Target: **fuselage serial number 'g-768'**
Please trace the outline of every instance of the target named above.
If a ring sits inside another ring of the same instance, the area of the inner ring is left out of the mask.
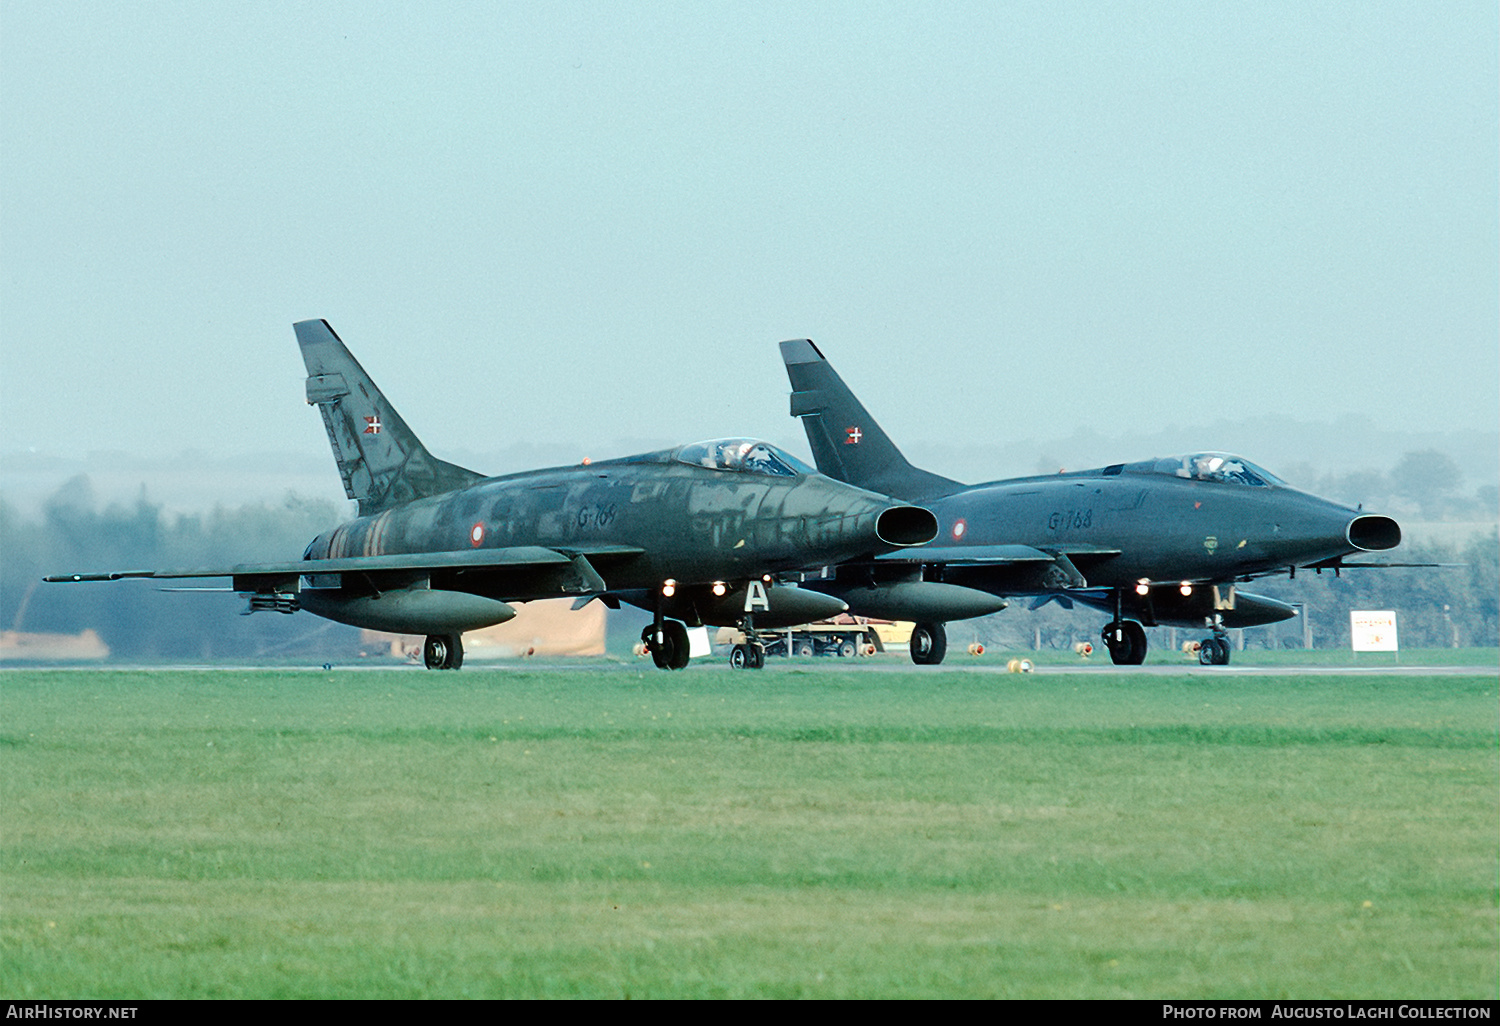
[[[1048,530],[1059,531],[1071,529],[1082,529],[1091,527],[1093,510],[1089,509],[1083,509],[1053,512],[1049,517],[1047,523]]]

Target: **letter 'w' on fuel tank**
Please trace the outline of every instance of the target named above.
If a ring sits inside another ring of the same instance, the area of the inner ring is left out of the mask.
[[[360,516],[372,515],[398,504],[459,489],[483,479],[483,475],[434,458],[412,432],[325,320],[306,320],[293,325],[308,373],[306,384],[307,403],[318,406],[348,498],[358,501]]]
[[[781,341],[780,348],[793,391],[791,397],[791,415],[801,418],[818,469],[827,476],[861,488],[913,501],[945,496],[964,489],[965,485],[912,466],[871,416],[810,339]]]

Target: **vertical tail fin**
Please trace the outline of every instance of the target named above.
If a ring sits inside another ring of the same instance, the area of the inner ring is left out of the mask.
[[[324,320],[306,320],[293,325],[308,373],[306,384],[307,402],[319,408],[348,497],[357,500],[361,517],[403,502],[455,490],[481,480],[483,475],[437,459],[430,454]]]
[[[801,418],[818,470],[829,477],[866,489],[913,501],[950,494],[965,487],[961,483],[912,467],[811,341],[803,339],[780,342],[780,348],[792,388],[791,415]]]

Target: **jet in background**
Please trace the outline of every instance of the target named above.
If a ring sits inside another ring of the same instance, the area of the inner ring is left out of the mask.
[[[304,610],[338,622],[385,631],[425,635],[424,662],[429,669],[457,669],[462,663],[462,633],[512,619],[512,602],[567,596],[580,606],[596,597],[616,609],[623,600],[655,614],[642,636],[657,666],[678,670],[689,663],[688,625],[738,626],[750,640],[731,655],[736,668],[764,664],[756,629],[790,626],[835,615],[847,607],[836,597],[777,581],[777,574],[930,542],[937,533],[932,513],[824,477],[783,451],[754,439],[720,439],[642,455],[490,478],[436,458],[429,453],[324,320],[308,320],[293,326],[307,367],[306,399],[321,412],[347,495],[358,502],[358,517],[312,540],[300,560],[224,567],[61,574],[45,578],[54,582],[227,577],[249,599],[247,612]]]
[[[1230,651],[1225,629],[1273,623],[1296,615],[1287,603],[1237,589],[1237,582],[1309,568],[1343,568],[1345,555],[1395,548],[1402,536],[1397,521],[1335,504],[1302,492],[1239,456],[1209,452],[1107,466],[1100,469],[966,485],[911,466],[809,339],[779,344],[792,388],[791,414],[801,419],[819,471],[835,479],[930,507],[939,520],[939,540],[925,548],[892,552],[837,565],[805,584],[843,599],[857,615],[916,621],[910,653],[917,664],[942,662],[946,647],[944,622],[991,614],[1007,605],[1003,596],[1033,595],[1038,601],[1079,602],[1111,614],[1101,634],[1115,664],[1141,664],[1148,651],[1144,626],[1202,627],[1210,632],[1198,651],[1203,664],[1228,664]]]

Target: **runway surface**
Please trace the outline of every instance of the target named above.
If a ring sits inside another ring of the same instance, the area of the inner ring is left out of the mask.
[[[1369,664],[1365,665],[1253,665],[1203,666],[1192,662],[1118,666],[1105,662],[1039,664],[1024,673],[1034,676],[1079,675],[1252,677],[1331,676],[1343,675],[1500,677],[1498,666]],[[918,667],[905,660],[890,656],[848,660],[832,658],[804,659],[770,659],[762,671],[733,671],[724,656],[696,658],[682,674],[710,672],[741,673],[751,682],[759,675],[792,672],[835,672],[925,674],[977,673],[1010,674],[1009,660],[1026,656],[1008,656],[992,660],[963,657],[935,666]],[[364,661],[329,665],[115,665],[31,666],[11,663],[0,668],[0,672],[30,670],[85,672],[432,672],[414,663]],[[460,673],[523,672],[668,673],[654,669],[649,660],[608,658],[556,660],[517,659],[469,662]]]

